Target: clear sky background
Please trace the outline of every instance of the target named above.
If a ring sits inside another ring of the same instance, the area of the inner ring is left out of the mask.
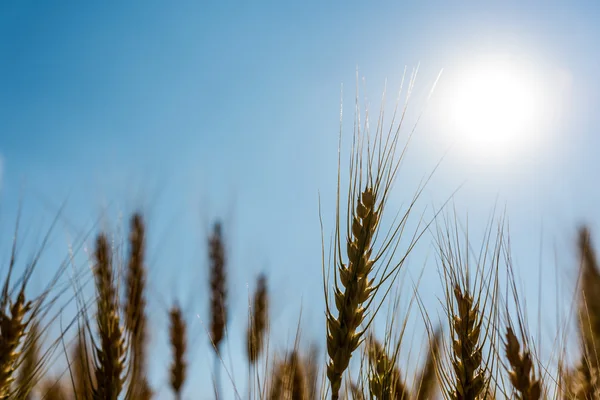
[[[351,137],[356,74],[366,79],[360,96],[376,114],[386,78],[389,98],[395,99],[404,69],[420,66],[407,127],[411,129],[440,70],[445,70],[420,122],[389,205],[392,214],[411,198],[420,182],[446,154],[416,210],[431,219],[431,208],[439,207],[463,184],[453,201],[459,217],[480,233],[495,205],[506,212],[510,225],[515,267],[522,281],[529,311],[537,316],[539,287],[543,288],[542,327],[545,348],[552,348],[555,299],[569,301],[556,293],[554,281],[573,283],[575,227],[586,221],[598,232],[600,192],[597,187],[600,107],[600,7],[594,2],[554,1],[424,2],[215,2],[102,2],[7,2],[0,4],[0,215],[2,264],[8,259],[11,235],[19,201],[24,200],[22,263],[26,261],[63,203],[67,203],[31,286],[40,289],[67,254],[68,246],[101,227],[116,233],[132,210],[142,209],[149,222],[150,315],[153,324],[151,378],[160,398],[168,398],[166,315],[174,300],[183,303],[190,323],[191,368],[186,398],[211,398],[212,357],[207,336],[206,236],[214,219],[223,219],[229,247],[230,337],[225,360],[241,391],[246,387],[244,344],[248,297],[258,273],[268,272],[272,304],[272,347],[279,352],[293,341],[302,305],[302,343],[323,342],[324,330],[320,231],[318,210],[320,193],[327,238],[332,233],[341,95],[344,103],[344,138]],[[498,159],[466,150],[446,133],[442,117],[454,79],[473,57],[496,51],[530,60],[552,89],[554,107],[545,111],[550,127],[543,131],[543,139],[529,149]],[[407,265],[405,280],[412,282],[424,269],[420,292],[428,308],[435,314],[442,291],[428,234]],[[86,264],[84,248],[77,255],[79,268]],[[224,373],[223,385],[228,396],[233,395]],[[416,324],[410,332],[422,333],[423,326]]]

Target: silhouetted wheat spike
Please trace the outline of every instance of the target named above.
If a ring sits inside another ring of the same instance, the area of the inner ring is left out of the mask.
[[[512,327],[508,326],[506,334],[505,351],[506,355],[511,367],[509,374],[510,381],[517,392],[515,397],[519,400],[539,400],[541,397],[541,383],[536,377],[530,352],[526,349],[521,352],[521,347],[518,339],[514,333]]]
[[[186,342],[186,326],[179,306],[174,306],[170,312],[170,339],[173,355],[170,373],[170,383],[172,388],[176,395],[177,399],[181,399],[181,392],[186,376],[187,365],[185,360]]]
[[[366,309],[362,305],[369,299],[374,290],[369,276],[373,268],[374,261],[370,259],[372,248],[371,242],[379,221],[379,215],[376,209],[376,203],[375,192],[369,187],[363,191],[358,199],[351,229],[352,235],[347,242],[348,264],[340,264],[338,268],[339,280],[335,287],[335,305],[338,312],[337,319],[331,312],[327,312],[327,349],[330,359],[327,365],[327,376],[332,386],[332,399],[338,399],[343,373],[347,369],[352,354],[361,343],[363,333],[357,330],[364,319]]]
[[[382,344],[378,342],[372,335],[367,341],[367,353],[370,365],[370,377],[369,382],[372,395],[379,399],[392,400],[390,399],[405,400],[409,400],[410,396],[402,379],[400,371],[394,359],[388,356]]]
[[[113,276],[112,253],[105,235],[101,234],[97,237],[96,248],[96,264],[94,272],[97,294],[97,313],[96,318],[100,342],[100,346],[96,345],[95,373],[97,385],[93,392],[94,398],[100,400],[118,400],[123,384],[123,374],[125,359],[125,347],[122,328],[121,328],[118,310],[118,299]]]
[[[485,372],[481,370],[482,358],[482,347],[480,343],[480,334],[482,321],[478,311],[478,307],[471,295],[458,284],[456,284],[453,291],[457,307],[452,322],[453,347],[452,364],[456,378],[454,390],[449,394],[452,400],[478,400],[487,387]]]
[[[260,354],[266,332],[268,315],[268,298],[266,276],[264,275],[260,275],[257,281],[257,286],[253,301],[253,307],[251,312],[247,337],[247,353],[248,359],[251,364],[255,363]]]
[[[128,331],[131,357],[130,370],[130,380],[131,384],[128,393],[135,399],[141,397],[141,393],[150,390],[145,374],[147,332],[146,327],[145,302],[144,295],[146,276],[146,271],[144,263],[145,243],[145,225],[141,215],[136,213],[131,217],[129,242],[130,246],[130,252],[126,277],[125,320],[125,326]]]
[[[14,380],[14,373],[17,361],[20,355],[19,350],[19,346],[27,328],[29,321],[25,318],[31,307],[31,303],[25,300],[24,287],[22,287],[15,302],[10,301],[8,290],[8,278],[2,296],[2,306],[0,310],[0,399],[7,399],[11,397],[11,385]]]
[[[210,304],[211,318],[210,331],[212,343],[216,352],[218,353],[220,344],[224,336],[225,327],[227,319],[226,290],[226,263],[221,224],[217,222],[214,226],[213,233],[209,240],[210,281],[210,286],[211,300]]]

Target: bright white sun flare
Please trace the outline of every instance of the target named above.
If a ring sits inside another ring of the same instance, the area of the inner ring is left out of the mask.
[[[502,157],[521,152],[534,146],[546,128],[550,110],[548,99],[547,85],[539,72],[535,70],[531,64],[506,56],[487,56],[473,61],[458,69],[458,73],[453,76],[444,96],[444,129],[449,131],[455,139],[460,142],[460,147],[482,157]]]

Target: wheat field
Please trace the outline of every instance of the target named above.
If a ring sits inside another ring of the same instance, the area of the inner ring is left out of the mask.
[[[572,271],[581,276],[574,303],[579,347],[576,357],[557,357],[551,366],[543,363],[532,341],[510,260],[510,246],[503,218],[490,223],[480,252],[471,251],[469,236],[453,213],[442,207],[431,220],[423,220],[415,232],[408,232],[407,221],[423,189],[417,190],[411,203],[398,211],[388,201],[410,139],[395,111],[391,120],[384,123],[383,112],[373,132],[358,124],[352,135],[352,149],[347,160],[340,157],[337,171],[349,171],[347,187],[338,177],[337,204],[320,204],[320,213],[336,217],[331,241],[323,240],[323,285],[325,330],[321,336],[324,352],[299,346],[297,340],[283,353],[269,347],[270,307],[273,301],[268,274],[258,276],[248,300],[247,330],[228,332],[229,256],[221,223],[217,220],[206,238],[208,267],[205,276],[209,289],[205,295],[211,310],[206,329],[214,355],[213,386],[205,388],[205,393],[186,393],[186,382],[196,379],[189,371],[189,355],[194,344],[181,303],[170,304],[166,326],[154,326],[147,300],[147,223],[141,211],[130,216],[126,243],[116,244],[108,232],[100,232],[91,237],[90,271],[96,293],[88,298],[78,289],[85,275],[75,275],[70,288],[58,288],[56,282],[67,270],[62,267],[40,296],[29,298],[27,287],[38,267],[35,259],[16,277],[17,234],[12,245],[12,257],[4,270],[0,319],[0,399],[89,399],[104,400],[157,398],[147,370],[155,360],[148,343],[149,332],[158,328],[168,333],[171,362],[158,366],[166,371],[172,395],[175,399],[202,398],[207,395],[222,399],[223,367],[219,362],[225,342],[240,337],[246,342],[247,382],[233,382],[240,399],[388,399],[421,400],[442,398],[456,400],[496,399],[600,399],[599,353],[600,329],[600,273],[589,228],[580,227],[577,245],[580,262]],[[405,368],[400,357],[401,333],[410,320],[404,316],[390,316],[390,328],[379,332],[374,318],[396,303],[394,287],[402,280],[405,263],[416,242],[425,242],[437,256],[439,276],[445,290],[437,312],[424,308],[417,290],[411,298],[425,327],[427,348],[416,368]],[[77,315],[49,314],[58,292],[70,290]],[[59,354],[66,366],[60,375],[51,371],[52,354]],[[500,283],[500,272],[510,276],[508,283]],[[557,355],[564,351],[557,343]],[[269,367],[263,372],[261,361]]]

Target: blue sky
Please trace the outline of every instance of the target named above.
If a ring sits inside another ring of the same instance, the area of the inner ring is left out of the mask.
[[[599,7],[593,2],[456,2],[372,3],[364,2],[240,3],[167,2],[104,2],[100,4],[19,1],[0,4],[0,196],[2,237],[10,237],[19,201],[24,200],[25,245],[35,246],[63,202],[67,204],[34,283],[39,288],[66,254],[69,245],[97,225],[113,231],[132,210],[140,209],[148,216],[151,317],[156,326],[153,353],[158,360],[168,357],[164,325],[168,306],[177,299],[184,304],[191,324],[190,339],[194,349],[188,394],[201,393],[209,398],[211,358],[205,333],[207,316],[205,236],[215,218],[224,219],[231,255],[231,350],[236,381],[246,384],[244,360],[234,355],[242,351],[248,293],[258,272],[267,271],[272,289],[273,346],[278,350],[292,342],[301,305],[304,341],[322,340],[324,328],[318,207],[321,195],[326,235],[332,233],[341,84],[343,89],[345,138],[351,135],[356,69],[367,82],[364,90],[374,114],[387,78],[389,97],[394,98],[405,68],[421,67],[415,87],[414,113],[408,114],[412,124],[440,70],[445,72],[422,119],[392,198],[397,207],[410,199],[419,182],[447,152],[446,158],[425,191],[419,209],[441,205],[463,183],[454,201],[459,216],[468,215],[473,231],[481,230],[495,203],[508,211],[517,272],[522,276],[530,308],[537,313],[538,267],[549,278],[543,293],[552,299],[555,271],[569,282],[575,257],[572,245],[576,226],[585,220],[596,232],[600,218],[596,209],[600,196],[594,178],[600,164],[597,158],[600,95]],[[436,118],[444,104],[435,96],[463,63],[478,53],[500,51],[530,56],[545,70],[568,78],[559,118],[544,147],[495,164],[464,155],[458,146],[450,147]],[[414,253],[406,274],[416,278],[425,264],[422,288],[429,307],[436,308],[435,296],[442,296],[429,243]],[[165,368],[160,364],[150,369],[154,385],[164,397],[169,393]],[[2,259],[7,260],[8,242],[1,245]],[[33,252],[23,247],[23,259]]]

